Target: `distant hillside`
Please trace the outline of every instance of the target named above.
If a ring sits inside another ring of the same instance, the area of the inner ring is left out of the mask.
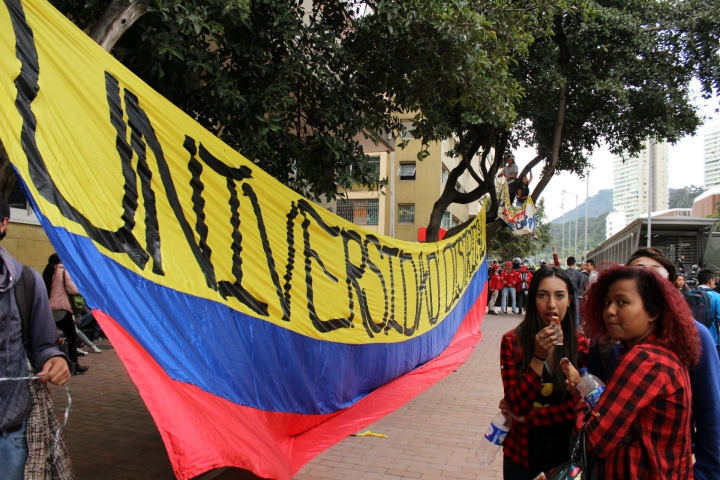
[[[601,190],[595,195],[589,198],[588,205],[588,214],[589,218],[597,217],[604,213],[611,211],[613,204],[613,189],[604,189],[606,190]],[[554,225],[563,223],[566,221],[575,221],[575,209],[573,208],[572,210],[557,218],[550,222]],[[582,202],[577,208],[578,219],[585,217],[585,202]],[[569,195],[566,199],[566,205],[571,202],[574,203]]]

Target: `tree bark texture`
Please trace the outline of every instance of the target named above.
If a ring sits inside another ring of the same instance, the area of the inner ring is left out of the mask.
[[[100,18],[95,23],[90,31],[90,37],[100,45],[106,51],[110,52],[125,33],[137,20],[147,13],[147,8],[150,2],[149,0],[113,0]]]

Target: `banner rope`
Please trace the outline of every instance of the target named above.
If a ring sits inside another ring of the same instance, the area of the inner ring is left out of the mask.
[[[70,387],[66,384],[63,385],[66,391],[67,397],[67,405],[65,411],[63,420],[53,438],[53,446],[49,456],[51,456],[51,462],[54,463],[60,440],[60,436],[68,421],[72,400]],[[34,381],[42,379],[44,377],[34,376],[29,376],[25,377],[0,377],[0,382],[13,381]]]

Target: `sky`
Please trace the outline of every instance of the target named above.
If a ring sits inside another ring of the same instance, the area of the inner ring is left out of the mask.
[[[704,185],[704,168],[703,125],[695,136],[686,136],[677,143],[669,146],[669,188],[680,188],[691,185],[700,186]],[[585,200],[588,187],[585,179],[580,179],[577,175],[564,172],[554,176],[539,198],[544,198],[547,218],[551,220],[561,216],[563,211],[562,205],[564,197],[566,212],[575,208],[576,196],[578,205]],[[613,156],[606,147],[600,147],[592,153],[590,160],[592,166],[589,177],[589,195],[594,196],[600,189],[613,189]],[[695,101],[705,125],[711,125],[720,122],[720,115],[714,111],[720,106],[720,100],[717,96],[707,101],[700,98],[699,94],[695,92]],[[521,171],[525,164],[537,155],[533,148],[522,148],[515,151],[516,160]],[[537,184],[541,174],[542,163],[533,169],[533,185]],[[699,84],[695,84],[693,90],[699,93]],[[563,189],[569,193],[563,194]]]

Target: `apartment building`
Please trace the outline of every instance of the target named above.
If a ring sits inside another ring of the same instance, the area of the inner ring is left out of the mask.
[[[668,174],[668,143],[647,139],[645,143],[645,149],[636,157],[623,158],[618,156],[614,160],[614,178],[613,211],[625,212],[627,222],[647,214],[649,206],[648,201],[648,170],[651,163],[653,168],[652,191],[652,202],[651,211],[659,211],[668,209],[669,205]]]
[[[405,139],[409,142],[405,148],[397,148],[394,140],[388,140],[375,145],[369,140],[360,139],[365,152],[370,155],[371,163],[376,165],[381,179],[387,179],[387,186],[380,191],[372,191],[360,185],[342,193],[346,198],[320,204],[346,219],[377,233],[408,241],[417,241],[423,239],[433,206],[445,187],[450,172],[458,163],[457,159],[448,157],[447,153],[454,147],[454,139],[449,139],[429,145],[429,156],[420,162],[417,158],[422,142],[408,133]],[[452,204],[445,213],[441,227],[446,230],[477,215],[480,203],[476,201],[467,205]],[[458,180],[455,187],[460,191],[470,191],[478,186],[466,171]],[[474,167],[479,168],[477,158]]]
[[[715,123],[704,128],[703,134],[704,138],[704,180],[706,189],[720,185],[720,123]]]

